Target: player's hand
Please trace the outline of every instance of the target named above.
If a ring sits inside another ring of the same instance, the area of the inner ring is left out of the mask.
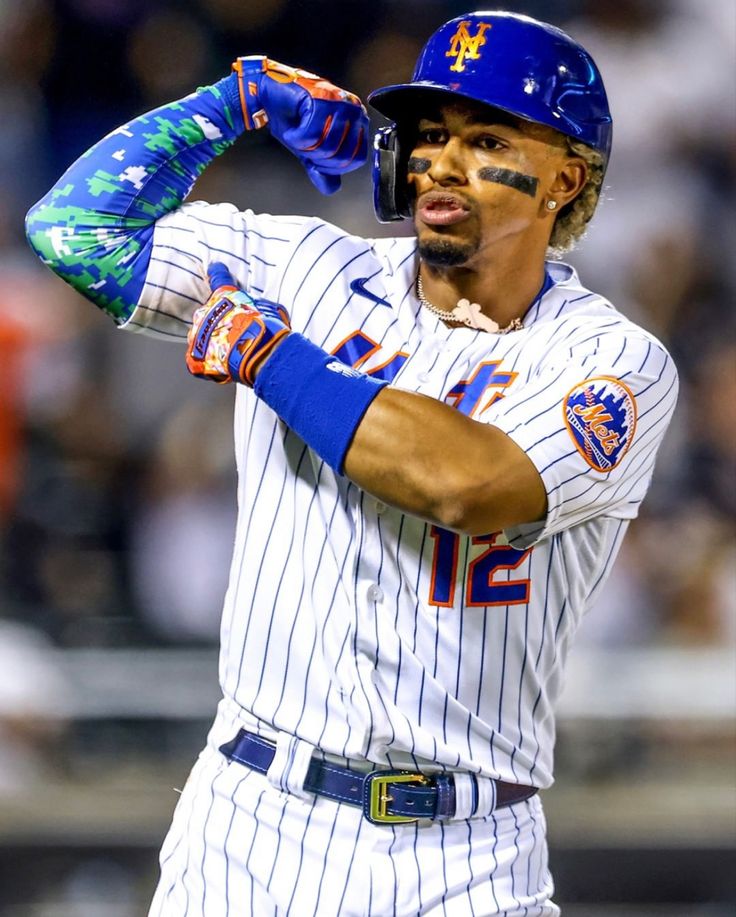
[[[257,365],[290,330],[289,315],[283,307],[267,300],[254,300],[237,285],[226,266],[220,262],[214,262],[207,268],[212,294],[206,304],[194,312],[193,325],[189,333],[186,360],[187,367],[191,374],[222,383],[236,381],[252,386]]]
[[[268,123],[273,136],[288,148],[302,163],[312,183],[324,194],[332,194],[340,188],[340,175],[359,168],[367,159],[368,117],[365,109],[358,97],[309,72],[293,68],[261,56],[240,57],[231,65],[238,76],[241,103],[246,129],[257,129]]]

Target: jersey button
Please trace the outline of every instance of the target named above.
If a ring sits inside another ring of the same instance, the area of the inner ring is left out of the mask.
[[[376,584],[371,584],[368,588],[366,593],[368,598],[372,602],[380,602],[383,597],[383,592],[381,588]]]
[[[380,501],[376,501],[375,506],[375,510],[378,515],[382,514],[387,510],[387,505]]]
[[[417,377],[418,381],[424,383],[429,382],[431,378],[430,374],[426,372],[420,372]]]

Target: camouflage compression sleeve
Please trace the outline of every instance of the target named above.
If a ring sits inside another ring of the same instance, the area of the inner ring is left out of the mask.
[[[213,158],[229,147],[244,130],[235,73],[228,77],[185,98],[152,111],[116,129],[79,158],[44,197],[29,212],[25,221],[28,240],[39,257],[59,276],[121,323],[128,319],[139,301],[150,259],[155,221],[181,204],[197,178]]]

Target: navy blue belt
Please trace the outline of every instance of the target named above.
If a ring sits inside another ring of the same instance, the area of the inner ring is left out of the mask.
[[[352,770],[312,757],[303,786],[309,792],[362,808],[365,818],[376,824],[413,822],[419,819],[446,819],[455,816],[455,788],[452,773],[426,774],[397,770],[377,770],[367,773]],[[222,745],[219,750],[228,760],[237,762],[266,775],[276,753],[274,743],[241,729],[234,739]],[[497,809],[524,801],[537,793],[538,788],[495,780]]]

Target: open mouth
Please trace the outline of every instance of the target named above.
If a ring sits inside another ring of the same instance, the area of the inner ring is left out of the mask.
[[[429,192],[420,197],[417,203],[416,211],[420,218],[425,224],[437,226],[445,226],[452,225],[467,219],[470,215],[470,210],[466,202],[460,197],[451,193]]]

